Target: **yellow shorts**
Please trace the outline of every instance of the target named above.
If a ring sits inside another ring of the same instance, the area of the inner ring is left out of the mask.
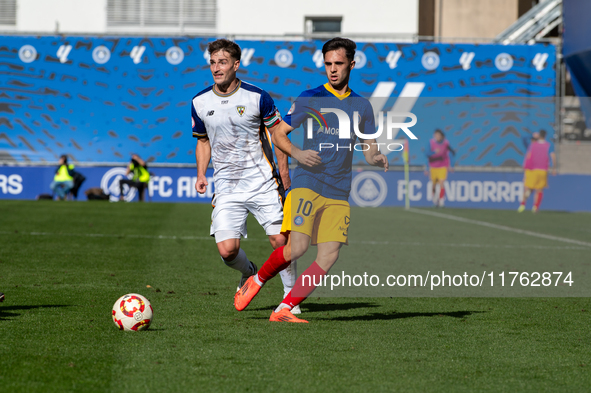
[[[313,245],[333,241],[348,244],[348,229],[350,221],[350,207],[348,201],[338,200],[326,198],[309,189],[303,188],[298,188],[291,191],[287,196],[284,207],[284,217],[281,229],[281,232],[295,231],[310,236]]]
[[[431,180],[434,183],[438,181],[439,180],[444,182],[447,178],[447,168],[445,167],[441,167],[439,168],[430,168],[430,172]]]
[[[524,179],[524,187],[530,189],[539,190],[547,187],[547,171],[539,169],[527,170],[526,168]]]

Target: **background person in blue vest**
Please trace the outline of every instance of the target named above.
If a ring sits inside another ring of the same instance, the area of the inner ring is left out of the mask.
[[[144,192],[149,183],[150,177],[147,166],[147,163],[136,154],[133,154],[130,163],[127,168],[126,176],[133,172],[133,179],[124,178],[119,180],[120,188],[120,201],[124,201],[124,185],[128,185],[130,187],[134,187],[138,189],[139,199],[140,202],[144,200]]]
[[[59,200],[65,200],[67,195],[71,191],[74,186],[74,165],[72,164],[69,165],[67,155],[62,155],[59,160],[58,167],[54,176],[54,179],[50,186],[53,194],[57,196]]]

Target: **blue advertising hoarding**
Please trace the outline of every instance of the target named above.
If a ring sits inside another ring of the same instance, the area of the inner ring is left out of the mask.
[[[0,55],[0,159],[17,163],[53,162],[63,153],[69,153],[75,162],[126,162],[133,152],[152,162],[165,163],[194,163],[195,141],[191,138],[189,112],[192,97],[212,82],[208,64],[207,44],[214,38],[192,37],[160,38],[125,37],[2,36]],[[457,166],[521,166],[525,149],[520,140],[532,132],[544,129],[553,136],[556,82],[556,51],[554,46],[545,44],[504,46],[488,44],[396,43],[358,42],[355,68],[352,73],[350,85],[360,95],[370,98],[375,112],[392,110],[403,101],[419,119],[413,131],[420,139],[410,144],[411,162],[418,165],[426,163],[421,149],[435,128],[442,128],[457,151]],[[243,50],[239,77],[269,92],[283,116],[288,112],[292,99],[305,90],[326,83],[321,52],[323,41],[238,41]],[[393,153],[388,156],[392,164],[400,164],[400,153]],[[362,153],[356,153],[354,163],[363,162]]]
[[[523,173],[489,172],[456,172],[449,174],[446,184],[446,195],[445,206],[461,208],[516,209],[522,196],[523,188]],[[207,173],[209,185],[205,194],[198,194],[193,186],[196,180],[196,168],[151,168],[153,174],[145,200],[156,202],[175,202],[210,203],[215,190],[211,168]],[[404,206],[405,190],[404,172],[354,171],[353,175],[350,202],[352,206]],[[49,185],[53,179],[56,167],[0,167],[0,199],[34,199],[40,194],[51,193]],[[576,211],[591,211],[591,204],[587,198],[591,193],[591,175],[549,175],[549,188],[545,191],[542,210]],[[83,192],[90,187],[101,187],[116,202],[119,198],[119,181],[125,174],[125,166],[118,167],[83,167],[77,169],[87,178],[80,191],[78,200],[87,200]],[[421,172],[410,172],[409,193],[411,206],[418,207],[432,206],[431,184],[429,178]],[[136,189],[129,190],[125,185],[124,194],[126,201],[137,201]]]

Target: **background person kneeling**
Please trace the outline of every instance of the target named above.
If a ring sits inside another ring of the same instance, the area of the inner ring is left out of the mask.
[[[127,177],[133,171],[133,178],[131,179],[124,178],[119,180],[120,190],[120,201],[124,201],[124,195],[123,186],[127,185],[130,187],[134,187],[138,189],[139,201],[144,201],[144,191],[148,185],[150,178],[146,162],[140,158],[137,154],[133,154],[131,160],[131,161],[127,168],[126,175]]]
[[[58,195],[57,196],[59,200],[65,200],[67,195],[74,186],[74,182],[73,173],[74,165],[68,165],[68,160],[67,155],[62,155],[59,160],[59,164],[55,174],[53,182],[49,185],[54,195]]]

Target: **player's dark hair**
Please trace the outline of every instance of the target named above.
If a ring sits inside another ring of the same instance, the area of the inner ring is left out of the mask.
[[[208,46],[208,51],[210,56],[217,52],[221,50],[227,52],[233,59],[237,60],[241,60],[241,50],[238,44],[232,41],[225,39],[219,39],[209,43]]]
[[[547,132],[546,131],[542,129],[542,130],[539,131],[539,134],[542,139],[546,139],[545,138],[547,134]]]
[[[436,129],[435,132],[435,133],[439,133],[444,139],[445,137],[445,136],[444,132],[440,129]]]
[[[341,48],[345,50],[347,59],[350,61],[354,60],[356,45],[352,40],[340,37],[336,37],[326,42],[323,46],[322,51],[324,57],[327,52],[337,50]]]
[[[60,156],[61,157],[59,158],[64,160],[64,164],[67,164],[68,162],[68,156],[65,154],[64,154]]]

